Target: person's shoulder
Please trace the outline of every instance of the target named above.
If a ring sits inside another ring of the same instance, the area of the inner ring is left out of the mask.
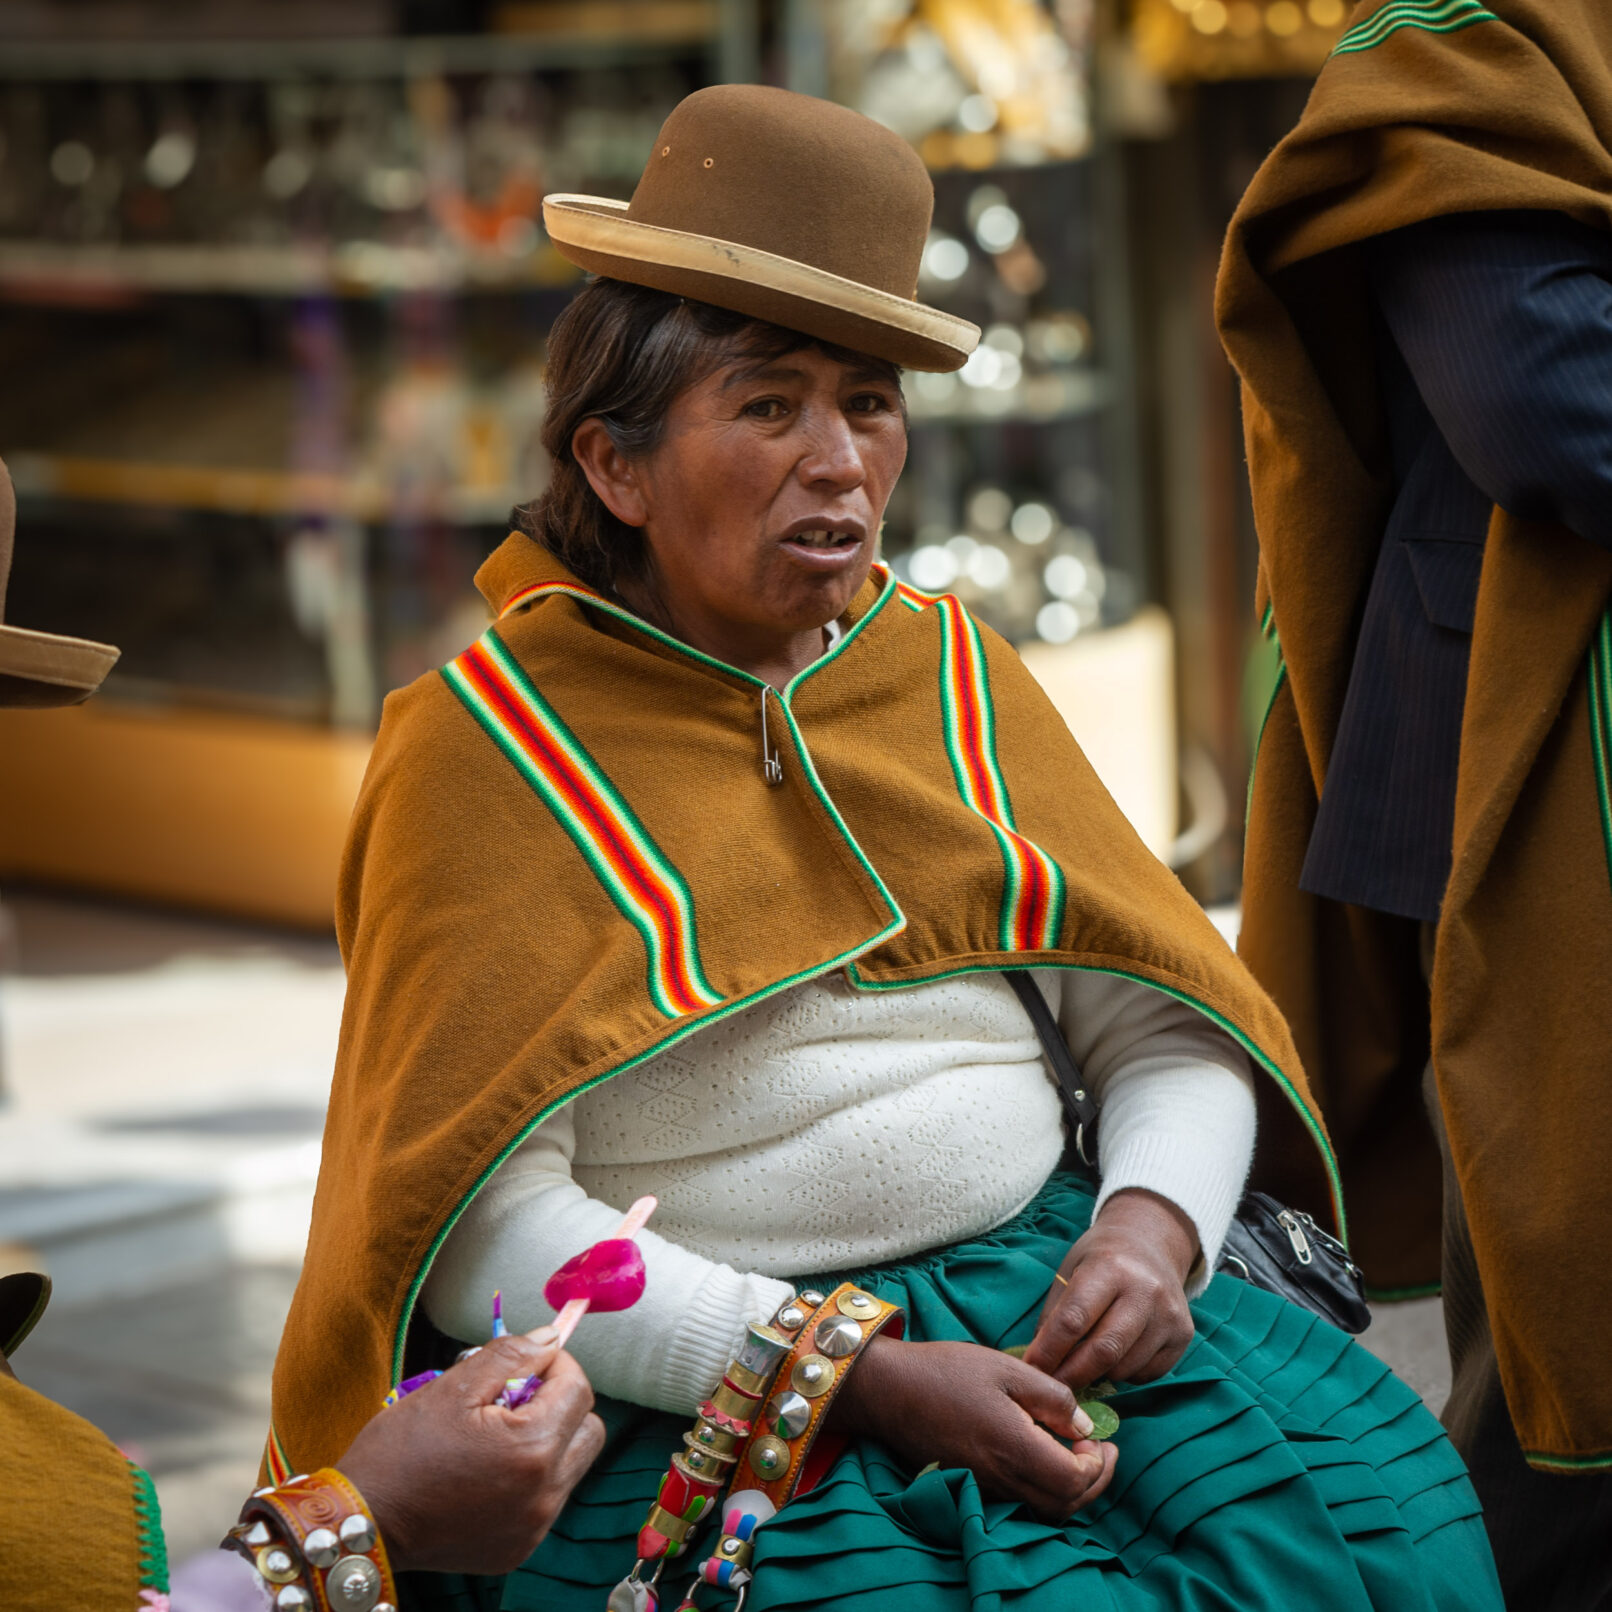
[[[425,832],[460,813],[486,785],[490,773],[507,764],[453,686],[445,668],[435,668],[387,695],[354,820],[355,829],[383,818],[390,827],[408,833]]]
[[[385,696],[374,752],[373,773],[377,764],[409,771],[438,772],[444,763],[465,716],[462,704],[451,690],[441,668],[434,668]]]

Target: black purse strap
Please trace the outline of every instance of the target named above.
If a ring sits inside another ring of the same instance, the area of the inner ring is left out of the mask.
[[[1027,969],[1003,970],[1004,976],[1028,1013],[1045,1056],[1061,1092],[1077,1155],[1089,1167],[1094,1167],[1094,1160],[1088,1155],[1087,1140],[1095,1137],[1099,1109],[1039,987]]]

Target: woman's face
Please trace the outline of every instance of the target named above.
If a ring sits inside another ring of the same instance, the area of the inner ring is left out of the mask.
[[[578,456],[598,492],[623,520],[642,529],[652,558],[654,596],[684,640],[764,676],[782,662],[797,670],[822,651],[821,629],[843,612],[868,575],[885,506],[906,455],[906,427],[899,386],[870,361],[842,362],[813,347],[775,358],[732,362],[678,395],[669,412],[663,439],[651,456],[629,463],[602,448],[599,423],[591,443],[579,427]]]

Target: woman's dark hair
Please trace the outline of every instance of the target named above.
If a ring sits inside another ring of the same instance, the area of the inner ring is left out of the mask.
[[[618,579],[644,576],[646,561],[642,532],[618,520],[593,490],[572,452],[571,441],[578,426],[588,418],[600,418],[617,449],[630,460],[646,456],[658,446],[673,399],[722,365],[740,359],[768,360],[813,347],[840,361],[871,362],[860,355],[783,327],[654,289],[600,277],[587,284],[557,320],[548,338],[546,374],[547,406],[541,438],[552,465],[550,486],[538,499],[513,511],[513,522],[591,587],[616,596]],[[870,361],[899,386],[898,366],[876,359]]]

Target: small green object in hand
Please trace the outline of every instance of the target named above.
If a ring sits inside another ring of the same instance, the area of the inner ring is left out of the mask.
[[[1100,1379],[1088,1387],[1086,1394],[1078,1399],[1079,1406],[1093,1421],[1092,1439],[1099,1441],[1110,1439],[1120,1424],[1120,1416],[1105,1401],[1117,1391],[1115,1385],[1107,1379]],[[1005,1348],[1003,1352],[1021,1360],[1029,1345],[1017,1345]]]
[[[1093,1430],[1089,1437],[1098,1441],[1110,1440],[1120,1425],[1120,1418],[1115,1410],[1104,1399],[1093,1397],[1084,1397],[1078,1400],[1081,1409],[1091,1418]]]

